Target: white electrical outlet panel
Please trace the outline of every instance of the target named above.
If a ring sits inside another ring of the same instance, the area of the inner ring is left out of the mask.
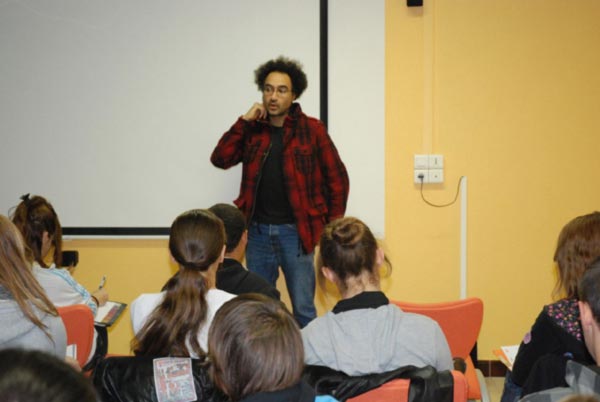
[[[429,155],[415,154],[414,157],[414,169],[428,169],[429,165]]]
[[[431,169],[443,169],[443,155],[435,154],[431,154],[433,155],[427,155],[429,156],[428,161],[428,168]]]
[[[414,169],[414,182],[420,184],[421,182],[425,183],[429,182],[428,174],[428,170],[426,169]]]
[[[414,168],[413,177],[414,183],[419,184],[424,183],[422,184],[432,183],[436,184],[443,183],[444,179],[444,173],[443,169],[444,165],[444,157],[440,154],[414,154]]]
[[[429,183],[443,183],[444,179],[443,169],[429,169],[428,172],[428,177]]]

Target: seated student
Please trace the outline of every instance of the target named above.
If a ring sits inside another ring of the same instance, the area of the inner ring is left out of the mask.
[[[95,317],[98,307],[106,303],[108,296],[106,289],[99,289],[91,293],[87,290],[74,279],[67,268],[60,268],[62,261],[62,228],[58,216],[53,207],[46,199],[40,196],[31,197],[26,193],[21,199],[12,216],[12,220],[21,232],[30,253],[29,258],[32,262],[34,275],[54,305],[58,307],[80,304],[84,304],[90,307]],[[95,327],[93,345],[85,369],[90,369],[106,354],[108,347],[108,340],[106,328],[102,327]],[[52,250],[51,265],[45,263]]]
[[[247,243],[247,236],[246,221],[242,212],[236,207],[232,205],[220,203],[216,204],[208,209],[223,221],[226,234],[226,248],[224,261],[218,269],[216,276],[216,288],[237,295],[247,293],[260,293],[273,298],[279,301],[280,295],[279,291],[263,278],[259,275],[247,270],[242,264]],[[164,291],[176,281],[178,277],[177,272],[167,283],[163,289]]]
[[[83,286],[76,282],[67,269],[60,268],[62,261],[62,228],[58,216],[53,207],[46,199],[40,196],[31,196],[27,194],[21,197],[21,201],[17,206],[12,216],[13,223],[19,228],[32,255],[34,274],[54,304],[59,307],[77,304],[87,304],[95,315],[98,307],[104,305],[108,299],[108,294],[105,288],[96,290],[92,293],[88,292]],[[45,262],[52,250],[53,252],[50,266]]]
[[[579,297],[578,306],[585,346],[595,361],[599,363],[600,353],[600,258],[584,273],[579,286]],[[593,368],[563,357],[566,362],[566,369],[565,380],[569,387],[560,387],[529,394],[522,399],[523,402],[553,402],[574,394],[600,395],[600,368],[597,364]]]
[[[577,217],[565,225],[559,235],[554,257],[558,274],[554,292],[555,296],[563,296],[557,301],[543,307],[531,329],[525,336],[520,346],[511,372],[507,373],[501,402],[512,402],[529,393],[553,387],[566,385],[562,376],[558,375],[558,384],[546,376],[530,376],[534,365],[541,366],[540,359],[556,361],[555,357],[567,355],[576,361],[586,364],[592,364],[593,360],[584,345],[579,317],[578,295],[578,284],[587,267],[600,255],[600,212],[596,212]],[[547,378],[542,382],[538,381],[543,377]]]
[[[235,296],[215,288],[216,269],[223,260],[225,251],[225,233],[222,221],[212,213],[206,210],[195,209],[179,215],[170,228],[169,249],[172,257],[180,268],[178,280],[173,285],[161,293],[143,294],[132,302],[130,311],[135,337],[132,341],[132,349],[136,355],[186,357],[204,358],[207,345],[208,328],[215,313],[223,303]]]
[[[112,356],[101,360],[93,371],[93,383],[102,402],[133,402],[168,401],[170,396],[179,398],[178,401],[218,402],[229,402],[228,398],[216,390],[208,372],[209,370],[205,360],[192,358],[179,357],[127,356]],[[177,375],[169,375],[175,371]]]
[[[211,372],[214,383],[234,402],[254,402],[285,401],[308,402],[319,401],[323,402],[336,400],[328,396],[316,396],[314,390],[300,379],[304,368],[302,342],[298,326],[295,320],[282,303],[260,294],[243,294],[224,304],[215,316],[209,331],[209,356],[211,363]]]
[[[40,351],[28,351],[20,349],[8,349],[0,351],[0,401],[13,402],[32,402],[36,401],[55,402],[94,402],[99,401],[90,381],[59,358]]]
[[[237,295],[245,293],[260,293],[273,298],[279,300],[280,296],[279,291],[258,274],[248,271],[241,263],[243,260],[248,240],[248,234],[245,217],[241,211],[235,206],[223,203],[214,205],[208,209],[222,220],[224,224],[227,239],[226,244],[227,246],[223,263],[217,272],[217,288],[218,288]]]
[[[323,276],[338,288],[342,298],[331,312],[317,318],[302,329],[306,364],[325,366],[353,376],[390,371],[409,364],[419,367],[430,365],[440,371],[453,369],[453,362],[446,338],[436,321],[424,316],[405,312],[394,304],[381,292],[379,270],[386,260],[371,231],[362,221],[350,216],[333,221],[325,227],[320,239],[317,262],[319,281],[323,285]]]
[[[66,334],[64,325],[56,309],[32,274],[30,264],[25,255],[25,246],[19,231],[7,217],[0,215],[0,349],[11,348],[40,349],[64,360],[66,351]]]

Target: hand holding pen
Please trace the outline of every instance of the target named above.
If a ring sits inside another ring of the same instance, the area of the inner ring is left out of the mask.
[[[108,293],[104,288],[106,281],[106,276],[103,276],[101,280],[99,285],[98,290],[92,293],[92,296],[98,301],[98,305],[101,306],[105,305],[108,300],[109,297]]]

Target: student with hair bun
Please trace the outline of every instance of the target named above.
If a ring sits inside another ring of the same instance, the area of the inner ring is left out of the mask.
[[[215,288],[216,270],[224,258],[225,248],[225,233],[222,221],[208,210],[195,209],[184,213],[176,218],[170,229],[169,248],[172,258],[180,267],[178,280],[159,293],[143,294],[131,303],[131,316],[135,337],[132,341],[132,349],[136,355],[155,356],[190,357],[201,358],[206,356],[208,329],[215,313],[222,304],[235,296]]]
[[[324,229],[319,242],[319,252],[316,265],[319,273],[319,281],[322,287],[325,278],[336,286],[342,298],[331,311],[313,321],[302,330],[306,364],[324,366],[340,371],[352,376],[386,372],[408,365],[420,367],[430,365],[440,371],[453,369],[453,362],[447,341],[440,327],[434,320],[418,314],[406,313],[390,302],[380,288],[380,269],[384,263],[389,264],[370,229],[358,218],[346,217],[330,222]]]

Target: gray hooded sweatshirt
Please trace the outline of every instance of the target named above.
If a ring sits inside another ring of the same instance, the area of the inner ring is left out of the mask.
[[[60,317],[46,314],[34,308],[37,315],[46,326],[51,338],[50,339],[46,333],[27,318],[23,313],[18,305],[6,291],[0,287],[0,349],[13,348],[32,349],[45,351],[58,357],[64,359],[66,352],[66,330]]]

